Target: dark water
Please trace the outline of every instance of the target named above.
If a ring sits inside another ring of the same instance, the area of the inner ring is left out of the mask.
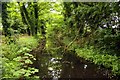
[[[43,79],[48,80],[46,79],[55,80],[59,80],[57,79],[66,80],[74,80],[79,79],[79,80],[83,79],[84,80],[84,79],[91,80],[91,79],[98,80],[96,79],[102,80],[106,80],[110,79],[111,75],[112,77],[110,70],[104,69],[105,68],[100,68],[100,67],[90,62],[83,59],[84,58],[77,57],[75,53],[73,52],[69,52],[62,55],[58,54],[53,56],[54,55],[46,54],[48,53],[40,54],[37,53],[37,58],[36,56],[37,60],[36,60],[33,65],[34,67],[39,69],[39,72],[35,74],[37,75],[43,80]],[[117,79],[112,79],[111,77],[111,80],[115,80]]]

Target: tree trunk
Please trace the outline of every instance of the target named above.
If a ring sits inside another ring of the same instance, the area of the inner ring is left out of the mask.
[[[3,29],[5,37],[7,36],[11,36],[10,31],[9,33],[8,29],[10,25],[7,20],[8,16],[7,9],[7,2],[3,2],[2,5],[2,21]]]
[[[36,2],[34,2],[34,9],[35,21],[35,35],[37,35],[38,25],[38,6]]]

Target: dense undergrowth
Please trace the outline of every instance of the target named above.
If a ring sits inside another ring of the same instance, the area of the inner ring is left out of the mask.
[[[88,48],[86,47],[82,48],[78,48],[75,50],[79,57],[83,57],[83,58],[92,62],[98,65],[103,66],[106,68],[110,69],[111,70],[112,70],[113,75],[120,75],[120,62],[119,57],[110,55],[108,54],[100,54],[99,52],[95,51],[93,47]]]
[[[70,38],[66,40],[64,41],[65,44],[68,45],[69,45],[72,41],[73,43],[69,46],[68,50],[74,50],[77,54],[78,56],[83,58],[94,63],[95,64],[106,68],[107,69],[111,70],[113,75],[116,76],[120,75],[120,58],[119,54],[120,56],[119,52],[120,54],[119,50],[120,50],[119,44],[120,40],[119,42],[120,34],[118,33],[114,34],[113,35],[111,30],[113,29],[105,29],[103,30],[99,30],[95,32],[87,37],[82,37],[75,40]],[[68,44],[66,43],[68,42],[69,43]],[[65,42],[66,41],[68,41],[66,42]]]
[[[78,56],[84,58],[86,60],[90,61],[95,64],[101,67],[103,67],[111,71],[114,76],[119,76],[120,74],[120,61],[119,50],[120,49],[116,50],[116,46],[118,48],[117,46],[118,44],[115,45],[116,40],[118,43],[119,41],[119,35],[115,36],[117,35],[105,34],[104,33],[106,32],[102,31],[104,32],[100,32],[96,34],[93,34],[95,35],[89,38],[91,39],[86,39],[85,37],[81,38],[78,38],[80,39],[74,41],[74,42],[72,41],[73,39],[67,37],[67,38],[63,40],[63,43],[68,46],[71,42],[73,42],[67,49],[67,50],[71,50],[75,51],[75,54],[76,52]],[[110,41],[106,42],[106,39]],[[88,43],[88,40],[92,40],[90,41]],[[98,40],[98,42],[95,41]],[[100,36],[102,37],[97,37]],[[81,42],[78,42],[79,41]],[[116,52],[118,53],[115,53]]]
[[[29,77],[36,72],[38,72],[38,69],[32,68],[28,66],[34,63],[31,61],[36,60],[33,55],[32,55],[28,53],[39,44],[36,43],[38,43],[36,39],[34,37],[28,36],[22,36],[24,37],[20,37],[15,43],[11,42],[10,44],[6,44],[7,41],[4,41],[7,39],[3,37],[2,50],[2,58],[0,58],[2,62],[2,79],[7,78],[5,79],[11,78],[9,79],[20,78]],[[34,78],[37,78],[37,76],[34,76]]]

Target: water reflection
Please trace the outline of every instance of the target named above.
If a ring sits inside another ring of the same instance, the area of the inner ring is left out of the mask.
[[[84,66],[84,69],[88,68],[87,67],[86,63]]]
[[[98,66],[95,65],[83,59],[78,57],[73,53],[67,53],[62,56],[60,55],[55,56],[45,55],[43,54],[39,55],[38,60],[37,58],[37,62],[34,63],[34,67],[37,67],[39,69],[39,73],[37,74],[41,77],[40,78],[44,79],[42,78],[51,78],[53,80],[58,80],[60,78],[106,78],[108,77],[107,74],[105,76],[106,71],[103,69],[98,69]]]
[[[61,68],[61,58],[51,58],[49,61],[50,65],[49,63],[48,71],[49,69],[48,74],[55,79],[60,78]]]

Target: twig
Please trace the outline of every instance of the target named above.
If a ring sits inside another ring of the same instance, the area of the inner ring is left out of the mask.
[[[80,30],[81,28],[80,26],[76,36],[75,37],[66,47],[64,50],[65,51],[70,47],[77,38]]]

